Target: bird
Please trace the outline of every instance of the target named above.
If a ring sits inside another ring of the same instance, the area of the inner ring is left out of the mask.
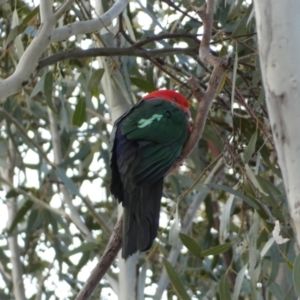
[[[188,139],[190,130],[189,123],[190,113],[188,100],[181,94],[173,90],[162,89],[152,92],[145,96],[129,110],[115,121],[111,136],[111,157],[110,161],[111,175],[111,182],[110,189],[111,193],[123,207],[122,255],[122,259],[126,259],[137,251],[146,251],[152,248],[153,241],[157,235],[164,178],[168,173],[174,163],[180,156],[182,150]]]

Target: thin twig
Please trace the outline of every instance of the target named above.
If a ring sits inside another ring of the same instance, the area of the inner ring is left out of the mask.
[[[42,201],[36,197],[31,194],[20,188],[14,187],[14,185],[7,180],[2,176],[0,174],[0,182],[1,182],[7,185],[10,189],[15,191],[17,194],[21,194],[36,204],[37,204],[38,207],[41,207],[50,211],[56,214],[66,218],[66,219],[70,219],[68,215],[68,214],[63,211],[50,206],[50,205],[43,201]]]
[[[5,110],[1,108],[0,109],[0,114],[4,115],[5,118],[15,125],[24,138],[28,140],[37,150],[39,154],[43,157],[48,164],[54,168],[55,166],[48,158],[44,151],[40,146],[40,145],[35,142],[37,141],[35,141],[29,137],[26,131],[23,126],[19,123],[17,119],[15,118]]]

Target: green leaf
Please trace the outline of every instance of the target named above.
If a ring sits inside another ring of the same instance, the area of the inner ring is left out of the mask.
[[[35,86],[31,93],[30,97],[32,98],[36,96],[39,93],[43,91],[44,91],[44,85],[46,73],[42,75],[42,76],[38,82]]]
[[[163,259],[163,263],[165,267],[170,280],[175,291],[179,298],[180,299],[186,300],[190,300],[190,298],[186,291],[186,290],[181,281],[179,276],[171,264],[164,258]]]
[[[66,252],[64,254],[65,257],[68,257],[78,253],[90,252],[90,251],[95,249],[95,243],[91,242],[87,242],[74,249]]]
[[[217,91],[215,95],[215,98],[217,98],[222,91],[226,81],[226,74],[227,73],[223,74],[222,78],[217,89]]]
[[[82,145],[82,146],[76,154],[71,157],[67,158],[66,160],[59,164],[59,167],[63,168],[67,167],[67,166],[72,164],[77,160],[82,160],[88,156],[91,152],[91,145],[90,143],[86,143]]]
[[[55,112],[55,108],[54,108],[52,99],[53,81],[53,76],[51,71],[48,71],[45,76],[44,83],[44,92],[46,100],[46,102],[50,109],[54,112]]]
[[[17,25],[10,31],[6,40],[6,47],[20,34],[25,30],[28,24],[32,19],[39,11],[39,6],[37,6],[25,17],[21,23]]]
[[[9,47],[9,45],[21,32],[22,26],[20,25],[18,25],[14,27],[9,33],[7,38],[5,48]]]
[[[178,244],[179,240],[179,234],[178,236],[179,230],[179,220],[178,209],[178,205],[176,205],[176,208],[175,217],[171,225],[171,227],[169,233],[169,244],[173,246],[176,246]]]
[[[88,252],[83,252],[83,254],[79,261],[77,265],[77,269],[79,270],[83,267],[87,265],[87,264],[90,259],[90,253]]]
[[[21,24],[21,25],[23,28],[24,31],[30,21],[34,18],[34,16],[38,14],[39,12],[39,5],[36,7],[30,12],[26,15]]]
[[[244,163],[247,164],[252,156],[255,150],[255,148],[257,140],[257,131],[255,131],[250,140],[245,150],[244,155]]]
[[[219,282],[218,287],[218,288],[220,299],[225,300],[229,300],[233,299],[231,297],[230,288],[226,272],[225,274],[223,274]]]
[[[271,269],[269,273],[269,277],[266,286],[269,286],[276,278],[278,273],[279,267],[279,266],[281,259],[280,253],[278,247],[271,247],[270,251],[271,263]]]
[[[5,197],[8,199],[9,198],[17,197],[19,195],[19,191],[18,193],[15,189],[12,189],[8,191]]]
[[[295,287],[291,286],[289,291],[286,295],[284,299],[285,300],[294,300],[295,298],[295,293],[294,288]]]
[[[72,124],[79,127],[85,122],[86,118],[86,106],[85,101],[83,98],[79,98],[79,100],[76,105],[75,110],[73,114],[72,120]]]
[[[240,270],[236,278],[234,289],[234,294],[233,292],[232,300],[238,300],[239,298],[240,293],[241,289],[245,274],[245,272],[247,268],[247,264],[240,269]]]
[[[293,277],[294,289],[297,296],[300,297],[300,279],[300,255],[299,253],[295,259],[293,269]]]
[[[96,90],[97,91],[99,87],[100,80],[101,80],[104,73],[104,69],[101,68],[101,69],[94,70],[94,71],[89,79],[87,86],[89,91],[90,91],[93,96]]]
[[[233,70],[232,86],[231,101],[231,112],[233,116],[234,105],[235,93],[235,89],[237,76],[238,58],[238,51],[237,42],[236,44],[235,57],[234,61]]]
[[[71,193],[80,197],[81,197],[81,195],[77,187],[73,181],[68,177],[67,176],[64,170],[58,167],[55,170],[56,175],[61,179],[65,186],[69,189]]]
[[[195,256],[201,260],[202,260],[203,256],[201,254],[202,251],[199,245],[196,240],[185,234],[181,233],[179,233],[179,236],[184,246]]]
[[[214,255],[218,255],[225,252],[230,249],[230,248],[232,245],[232,243],[226,243],[224,244],[218,245],[209,249],[202,251],[201,255],[204,256]]]
[[[25,214],[29,211],[33,204],[33,202],[29,200],[28,199],[18,211],[15,217],[8,230],[7,229],[8,234],[11,234],[19,222],[24,218]]]
[[[271,290],[272,296],[275,296],[275,299],[278,300],[283,300],[285,295],[281,287],[275,282],[273,282],[269,287],[270,292]]]
[[[26,238],[25,243],[27,248],[28,247],[30,240],[31,234],[36,231],[36,230],[41,228],[44,221],[44,217],[43,210],[32,209],[29,214],[26,230]]]
[[[141,78],[135,77],[131,77],[131,79],[132,83],[136,86],[141,90],[145,92],[151,92],[156,89],[155,88],[155,87],[151,85],[152,84],[147,81]]]
[[[255,200],[248,197],[244,195],[240,192],[229,187],[224,185],[220,185],[212,183],[206,185],[209,186],[207,187],[219,189],[234,195],[237,197],[238,197],[244,201],[248,204],[255,209],[259,209],[260,207],[260,206]]]

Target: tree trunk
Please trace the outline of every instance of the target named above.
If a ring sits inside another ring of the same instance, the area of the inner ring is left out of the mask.
[[[264,0],[266,1],[255,0],[255,10],[257,25],[258,41],[261,69],[271,127],[280,166],[283,177],[291,215],[298,244],[300,244],[300,183],[299,179],[300,161],[300,133],[299,129],[300,109],[300,103],[299,99],[300,91],[300,67],[299,60],[300,38],[299,34],[300,22],[300,2],[296,0],[278,1]]]

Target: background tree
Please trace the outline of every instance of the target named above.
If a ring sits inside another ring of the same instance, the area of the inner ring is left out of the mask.
[[[0,299],[73,299],[78,293],[108,242],[118,215],[117,202],[110,197],[109,143],[112,121],[145,93],[161,88],[177,89],[190,98],[194,119],[198,105],[187,82],[190,77],[195,77],[203,90],[207,88],[212,69],[199,60],[198,51],[203,31],[202,23],[194,8],[203,6],[204,1],[167,1],[119,1],[108,3],[104,0],[95,4],[83,1],[49,2],[45,0],[37,4],[23,1],[1,2],[0,27],[1,32],[0,91],[0,166],[2,231],[0,247]],[[211,46],[213,54],[220,57],[228,53],[234,58],[234,64],[223,78],[208,116],[202,139],[177,173],[170,175],[165,182],[158,239],[150,252],[134,256],[125,264],[120,258],[116,260],[94,293],[95,299],[134,297],[139,300],[143,297],[193,299],[209,299],[217,296],[221,299],[294,299],[300,295],[300,287],[297,281],[299,263],[295,253],[295,240],[291,228],[286,196],[270,129],[270,123],[264,100],[256,42],[255,20],[252,1],[216,1]]]

